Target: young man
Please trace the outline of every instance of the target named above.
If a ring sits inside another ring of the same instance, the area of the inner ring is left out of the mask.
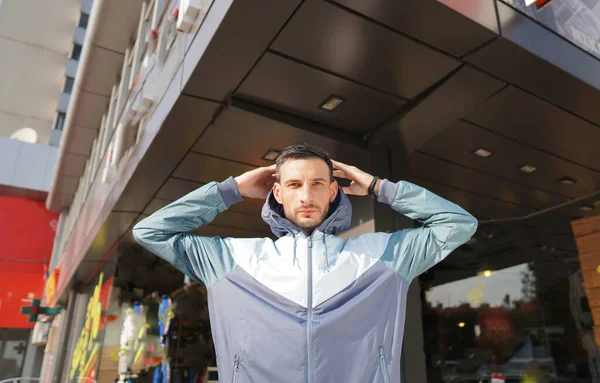
[[[374,177],[354,167],[331,160],[321,149],[305,144],[295,144],[286,148],[273,166],[259,168],[220,183],[212,182],[189,194],[138,223],[132,232],[142,246],[176,266],[183,272],[206,285],[220,381],[227,382],[289,383],[400,382],[400,358],[404,326],[407,289],[413,279],[440,261],[474,234],[477,227],[476,219],[458,206],[422,188],[407,182],[394,183]],[[211,222],[215,216],[243,198],[267,198],[261,215],[279,239],[259,238],[249,239],[201,237],[189,232]],[[422,227],[391,233],[370,233],[347,239],[335,235],[349,228],[352,207],[345,194],[362,196],[370,194],[396,211],[422,223]],[[333,176],[351,180],[350,186],[340,189]]]

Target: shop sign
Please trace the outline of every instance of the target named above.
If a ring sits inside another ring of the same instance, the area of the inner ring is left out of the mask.
[[[102,309],[101,294],[103,279],[103,273],[101,273],[93,294],[88,304],[87,309],[85,323],[81,332],[72,359],[71,364],[70,381],[77,380],[94,379],[99,361],[99,353],[101,345],[101,339],[98,338],[102,316]]]

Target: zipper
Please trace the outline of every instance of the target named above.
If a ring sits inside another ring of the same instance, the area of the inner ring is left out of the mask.
[[[387,369],[387,366],[385,358],[384,350],[383,346],[379,346],[379,352],[380,364],[384,383],[389,383],[389,377]]]
[[[239,357],[240,356],[236,355],[234,361],[234,366],[233,379],[233,383],[237,383],[238,382],[239,374]]]
[[[307,315],[307,356],[308,364],[307,379],[307,383],[312,383],[312,325],[313,319],[312,296],[312,235],[307,238],[307,304],[308,308]]]

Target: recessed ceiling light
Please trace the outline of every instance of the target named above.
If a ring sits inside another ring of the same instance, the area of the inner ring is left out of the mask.
[[[536,167],[529,165],[524,165],[519,168],[522,172],[527,173],[532,173],[536,171],[537,169]]]
[[[335,109],[345,101],[345,99],[339,96],[332,94],[321,104],[319,108],[324,110],[327,111],[332,111]]]
[[[276,150],[270,149],[262,158],[263,160],[270,161],[275,161],[281,153],[281,152]]]
[[[480,157],[485,158],[489,157],[494,154],[493,153],[493,152],[483,148],[479,148],[475,150],[472,153]]]
[[[574,179],[569,177],[562,177],[558,179],[558,183],[559,182],[563,184],[572,185],[577,183],[577,180]]]
[[[581,205],[580,208],[581,211],[590,212],[588,211],[592,211],[595,209],[591,206],[587,205]]]

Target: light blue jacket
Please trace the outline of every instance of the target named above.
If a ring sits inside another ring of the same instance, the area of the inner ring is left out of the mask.
[[[369,233],[346,239],[335,235],[349,227],[352,211],[350,202],[341,190],[330,208],[330,216],[309,236],[285,218],[281,207],[270,193],[261,215],[279,239],[201,237],[190,232],[210,223],[216,215],[242,199],[232,177],[221,183],[212,182],[176,201],[138,223],[133,230],[134,237],[143,247],[166,260],[194,279],[206,284],[213,337],[216,350],[220,382],[249,383],[296,383],[400,382],[400,359],[404,326],[407,289],[413,279],[443,259],[475,233],[478,221],[460,207],[416,185],[406,182],[382,182],[378,201],[389,204],[394,210],[422,223],[422,227],[402,230],[392,233]]]

